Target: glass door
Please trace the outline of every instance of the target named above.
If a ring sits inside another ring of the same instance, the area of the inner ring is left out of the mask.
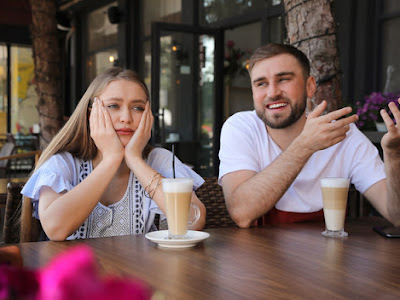
[[[223,44],[223,34],[220,30],[195,27],[180,24],[154,23],[152,27],[152,78],[151,82],[152,110],[155,116],[153,140],[156,145],[169,149],[174,145],[178,157],[202,176],[207,177],[216,175],[218,171],[218,164],[219,134],[222,120],[223,78],[222,70]]]

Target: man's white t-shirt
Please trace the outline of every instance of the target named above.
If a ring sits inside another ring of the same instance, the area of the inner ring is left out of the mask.
[[[324,177],[347,177],[359,192],[363,193],[371,186],[382,179],[386,178],[383,161],[380,157],[377,149],[369,140],[355,125],[351,124],[345,140],[329,148],[318,151],[312,155],[290,187],[278,202],[275,207],[279,210],[291,212],[300,212],[305,213],[318,211],[322,209],[322,196],[320,186],[320,179]],[[221,178],[229,173],[241,170],[251,170],[259,173],[264,169],[283,152],[268,134],[265,124],[260,120],[255,111],[237,112],[224,123],[221,133],[219,181],[221,185]]]

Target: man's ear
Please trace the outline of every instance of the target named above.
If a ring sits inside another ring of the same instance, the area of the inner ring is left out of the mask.
[[[315,76],[310,76],[307,78],[306,85],[306,90],[307,96],[308,98],[312,98],[314,95],[316,91],[316,81],[314,77]]]

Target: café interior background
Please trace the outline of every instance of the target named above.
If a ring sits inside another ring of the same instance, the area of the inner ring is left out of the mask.
[[[178,156],[203,176],[215,176],[218,172],[219,133],[224,120],[237,111],[253,109],[250,84],[245,68],[247,60],[252,50],[269,42],[285,42],[284,6],[281,0],[155,0],[137,1],[121,0],[117,1],[95,0],[57,0],[58,29],[62,58],[63,81],[62,85],[64,114],[66,118],[70,116],[91,80],[106,68],[117,64],[137,70],[145,80],[152,94],[152,108],[155,120],[152,142],[168,149],[175,143]],[[387,84],[393,92],[400,92],[400,59],[396,52],[400,43],[400,37],[396,30],[400,25],[400,1],[380,0],[333,0],[341,66],[343,103],[352,104],[374,91],[382,91]],[[20,144],[21,151],[32,146],[32,141],[40,134],[38,126],[37,100],[29,25],[31,21],[28,0],[5,1],[0,0],[0,135],[12,134]]]

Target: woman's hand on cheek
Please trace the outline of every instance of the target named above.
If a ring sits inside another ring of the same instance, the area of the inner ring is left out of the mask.
[[[116,155],[122,158],[124,153],[124,148],[113,126],[110,116],[108,112],[103,105],[102,101],[96,97],[93,103],[92,108],[90,115],[89,121],[90,125],[90,132],[91,136],[95,143],[99,151],[103,153],[103,157],[110,155]]]
[[[149,102],[147,102],[138,127],[129,142],[125,148],[125,159],[129,166],[129,161],[138,158],[142,159],[142,154],[143,150],[151,137],[151,131],[154,119],[153,115],[152,115]]]

